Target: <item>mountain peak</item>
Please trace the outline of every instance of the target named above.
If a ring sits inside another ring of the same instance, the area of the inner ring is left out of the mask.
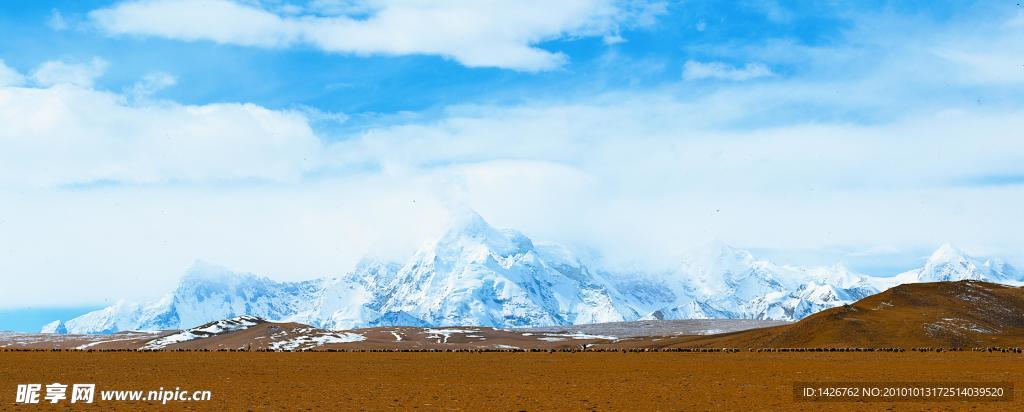
[[[948,262],[953,262],[964,261],[968,259],[968,256],[961,250],[957,248],[950,243],[944,243],[935,250],[927,261],[931,263]]]
[[[43,326],[40,333],[59,334],[67,334],[68,332],[66,326],[64,322],[60,320],[56,320]]]
[[[472,209],[463,207],[451,210],[449,218],[449,226],[445,233],[436,244],[436,249],[455,252],[483,246],[500,255],[506,256],[528,251],[534,248],[532,241],[521,233],[513,230],[506,230],[498,229],[490,225],[485,219]]]
[[[945,243],[938,248],[929,258],[918,274],[918,281],[925,282],[962,280],[966,279],[985,280],[989,278],[988,270],[969,256],[949,243]]]
[[[480,215],[475,211],[466,207],[459,207],[450,209],[448,226],[445,237],[456,236],[485,236],[497,231]]]

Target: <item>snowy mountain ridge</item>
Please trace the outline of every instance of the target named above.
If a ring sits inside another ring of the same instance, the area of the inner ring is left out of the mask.
[[[710,318],[796,320],[821,310],[846,304],[901,283],[970,279],[1010,283],[1024,281],[1024,276],[1010,265],[995,259],[977,260],[948,245],[941,246],[921,268],[888,279],[854,274],[843,266],[804,268],[759,260],[746,251],[718,243],[686,256],[676,269],[663,273],[613,273],[587,264],[566,247],[534,242],[518,231],[495,229],[473,211],[458,216],[443,236],[425,245],[404,264],[366,260],[346,276],[295,282],[279,282],[249,274],[236,273],[213,264],[197,263],[188,271],[174,291],[155,301],[140,303],[124,301],[64,322],[54,321],[42,330],[51,333],[108,333],[127,330],[181,329],[238,316],[256,316],[273,321],[298,322],[335,330],[374,326],[490,326],[499,328],[597,323],[651,319],[687,319]]]

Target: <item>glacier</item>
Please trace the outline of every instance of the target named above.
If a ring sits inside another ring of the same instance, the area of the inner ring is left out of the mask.
[[[854,273],[841,265],[809,268],[776,264],[720,242],[685,255],[674,269],[653,273],[623,273],[604,269],[560,245],[534,241],[518,231],[494,228],[473,211],[458,213],[443,236],[424,245],[404,264],[367,259],[345,276],[286,283],[201,262],[192,265],[173,292],[151,302],[120,301],[113,305],[66,321],[56,321],[43,328],[47,333],[109,333],[131,330],[180,330],[223,319],[252,316],[275,321],[297,322],[332,330],[379,326],[485,326],[501,328],[550,326],[655,319],[743,319],[798,320],[815,312],[849,303],[901,283],[970,279],[1009,283],[1023,282],[1024,276],[1012,266],[997,259],[976,259],[947,244],[940,247],[921,268],[891,277],[875,277]]]

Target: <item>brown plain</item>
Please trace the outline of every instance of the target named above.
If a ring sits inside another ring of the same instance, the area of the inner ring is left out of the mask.
[[[212,391],[213,401],[163,405],[126,402],[95,403],[89,410],[136,409],[150,406],[163,410],[433,410],[817,410],[1024,410],[1024,354],[959,352],[931,353],[629,353],[607,352],[557,353],[369,353],[123,352],[0,352],[0,409],[18,409],[14,402],[15,388],[18,383],[96,383],[98,389],[150,390],[162,387]],[[858,403],[842,402],[796,402],[791,392],[794,381],[846,381],[869,382],[916,381],[938,382],[969,381],[1007,381],[1016,385],[1013,402]]]

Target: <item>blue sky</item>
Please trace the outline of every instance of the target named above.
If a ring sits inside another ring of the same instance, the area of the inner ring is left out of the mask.
[[[1024,9],[1015,1],[621,1],[505,2],[335,0],[133,1],[20,2],[0,12],[0,204],[0,273],[12,280],[0,292],[3,307],[95,305],[123,298],[147,298],[170,289],[190,262],[201,259],[286,280],[343,273],[366,254],[399,259],[443,227],[448,206],[468,204],[498,226],[518,228],[531,236],[596,250],[613,265],[670,266],[681,251],[719,239],[785,263],[814,264],[844,263],[871,274],[890,274],[913,267],[936,246],[949,241],[976,255],[998,255],[1021,265],[1024,207]]]

